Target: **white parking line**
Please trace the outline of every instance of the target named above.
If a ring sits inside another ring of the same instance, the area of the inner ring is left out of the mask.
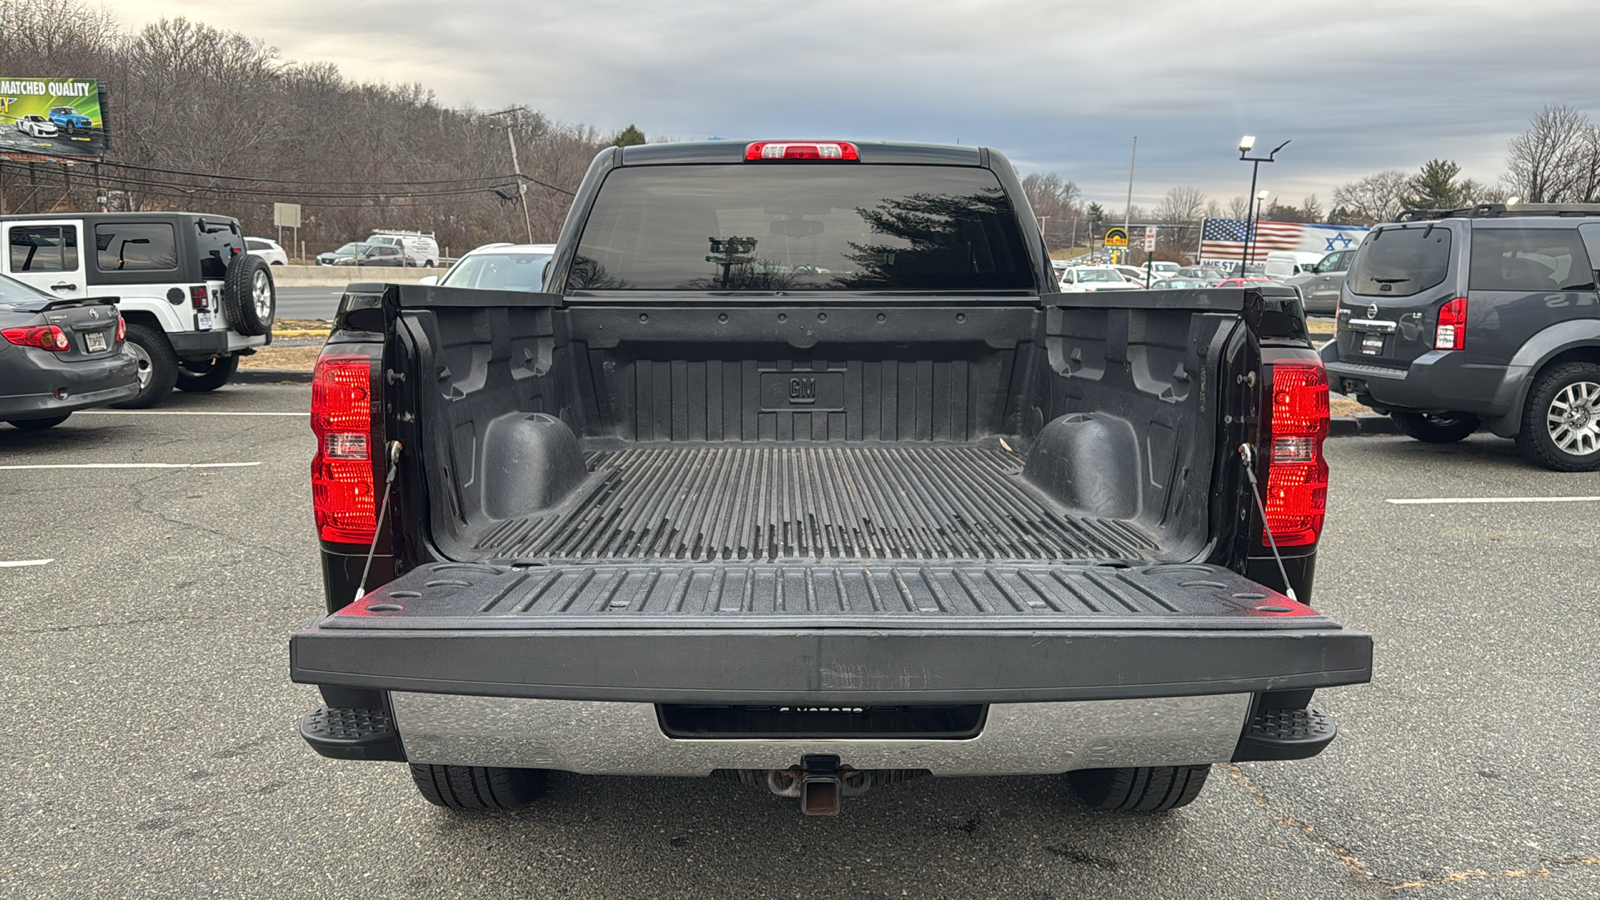
[[[73,415],[110,415],[123,416],[146,415],[171,416],[243,416],[292,417],[309,418],[309,412],[287,412],[273,411],[267,412],[245,411],[198,411],[114,410],[95,409],[77,411]]]
[[[42,566],[53,562],[53,559],[37,559],[33,560],[0,560],[0,568]]]
[[[262,465],[260,461],[250,462],[187,463],[95,463],[71,464],[0,465],[0,470],[41,470],[64,469],[175,469],[252,467]]]
[[[1596,502],[1600,502],[1600,496],[1558,496],[1556,497],[1499,497],[1477,498],[1389,498],[1386,502],[1399,505],[1487,504],[1526,503]]]

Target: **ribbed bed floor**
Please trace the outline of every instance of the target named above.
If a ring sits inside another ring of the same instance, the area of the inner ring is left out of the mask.
[[[1160,548],[1142,532],[1122,521],[1070,516],[1020,478],[1022,457],[997,447],[651,447],[594,454],[589,463],[596,476],[560,507],[543,515],[497,523],[474,546],[483,558],[532,558],[554,560],[731,560],[763,562],[790,559],[1058,560],[1095,558],[1154,559]]]

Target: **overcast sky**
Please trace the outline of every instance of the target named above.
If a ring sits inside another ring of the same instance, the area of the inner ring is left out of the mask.
[[[1326,203],[1335,185],[1384,168],[1415,169],[1431,157],[1453,158],[1468,176],[1492,182],[1503,170],[1506,143],[1543,104],[1569,104],[1600,118],[1598,0],[1343,0],[1336,2],[1221,0],[741,0],[540,0],[328,2],[284,0],[268,5],[153,0],[114,8],[127,26],[179,15],[260,37],[294,61],[333,61],[350,77],[422,83],[447,105],[493,108],[522,103],[559,120],[615,130],[633,122],[649,135],[677,138],[875,138],[990,145],[1005,152],[1023,172],[1053,171],[1084,186],[1088,198],[1118,211],[1124,204],[1132,139],[1139,136],[1133,202],[1149,207],[1172,185],[1192,184],[1223,201],[1248,191],[1249,171],[1235,148],[1242,133],[1256,134],[1262,150],[1292,139],[1275,164],[1262,167],[1262,186],[1289,204],[1314,191]]]

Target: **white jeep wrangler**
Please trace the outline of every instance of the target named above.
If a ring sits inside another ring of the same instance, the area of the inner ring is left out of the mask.
[[[7,249],[0,271],[59,298],[115,297],[127,326],[127,342],[139,362],[140,392],[119,407],[146,408],[157,404],[174,388],[192,392],[213,390],[227,383],[236,371],[240,357],[270,343],[277,295],[268,263],[247,252],[239,222],[230,217],[190,213],[151,213],[125,212],[0,217],[0,232]]]

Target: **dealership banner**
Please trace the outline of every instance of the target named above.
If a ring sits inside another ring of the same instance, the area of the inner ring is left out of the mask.
[[[108,140],[104,111],[103,89],[98,81],[91,79],[41,78],[16,78],[0,76],[0,155],[16,156],[27,155],[75,158],[99,158],[106,152]]]

